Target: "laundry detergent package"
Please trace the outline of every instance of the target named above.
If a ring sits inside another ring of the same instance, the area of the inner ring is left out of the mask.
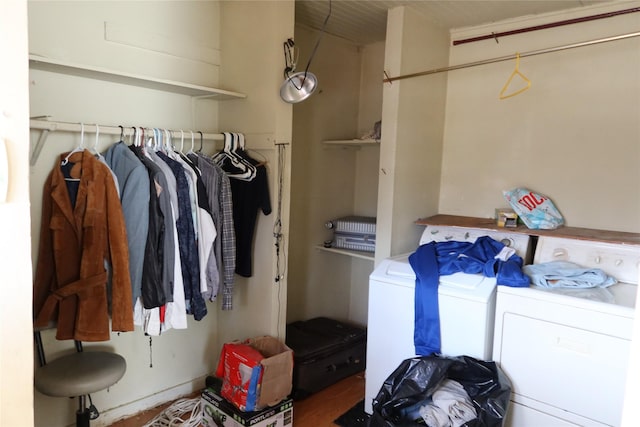
[[[263,358],[260,352],[245,344],[237,343],[224,343],[216,373],[218,377],[223,379],[223,384],[221,390],[221,395],[239,409],[243,411],[252,411],[256,409],[259,387],[262,374],[262,366],[260,363]]]
[[[224,344],[215,374],[223,381],[220,395],[243,411],[255,411],[265,407],[275,405],[291,394],[293,371],[293,351],[282,342],[272,336],[262,336]]]
[[[562,216],[551,200],[547,197],[534,192],[525,188],[517,188],[510,191],[503,191],[504,196],[523,223],[530,229],[555,229],[564,224],[564,220]]]

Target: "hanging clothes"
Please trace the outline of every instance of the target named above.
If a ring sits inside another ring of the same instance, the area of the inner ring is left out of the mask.
[[[120,190],[120,197],[126,228],[129,253],[129,265],[132,289],[132,306],[141,295],[145,248],[146,244],[149,225],[150,182],[147,170],[143,164],[124,142],[120,141],[108,148],[104,156],[106,163],[117,177]]]
[[[199,261],[199,273],[200,291],[205,299],[209,299],[213,291],[214,280],[217,280],[219,274],[216,260],[214,256],[209,256],[213,253],[214,247],[214,242],[217,236],[217,231],[213,222],[207,192],[201,177],[200,171],[194,163],[183,154],[178,152],[168,152],[169,156],[181,164],[185,171],[186,175],[189,180],[192,200],[192,209],[195,214],[195,230]]]
[[[243,134],[224,132],[225,146],[223,151],[214,156],[214,160],[229,176],[232,196],[233,216],[236,239],[236,274],[245,277],[252,277],[252,259],[253,239],[258,211],[262,209],[263,215],[268,215],[272,212],[268,184],[267,171],[265,165],[250,157],[244,149],[244,138]]]
[[[42,218],[39,249],[34,284],[34,310],[36,327],[46,327],[50,321],[57,321],[56,338],[60,340],[105,341],[110,339],[109,316],[109,301],[111,308],[111,330],[116,331],[133,331],[133,321],[131,281],[129,270],[129,258],[125,224],[119,198],[110,170],[86,149],[71,154],[68,159],[68,179],[76,188],[75,198],[71,195],[60,165],[67,155],[63,153],[45,182],[43,193]],[[108,293],[105,260],[112,269],[111,288]]]
[[[268,215],[272,212],[268,186],[267,171],[265,165],[258,165],[256,176],[252,181],[245,181],[233,178],[230,182],[232,197],[234,222],[236,238],[236,273],[241,276],[246,277],[252,277],[252,262],[253,240],[258,211],[261,210],[264,215]],[[257,166],[258,162],[254,160]]]
[[[146,157],[141,147],[135,146],[129,146],[148,170],[150,181],[149,230],[145,250],[145,259],[143,268],[142,301],[145,308],[149,309],[162,306],[172,298],[174,282],[174,248],[178,243],[174,241],[173,235],[170,231],[174,225],[173,215],[167,181],[162,171],[153,161]]]
[[[232,198],[229,178],[219,166],[208,157],[199,153],[189,153],[188,156],[200,169],[203,182],[207,191],[213,222],[218,234],[214,242],[214,254],[221,278],[212,283],[213,289],[208,298],[213,301],[218,293],[220,280],[222,283],[222,299],[221,306],[222,310],[231,310],[233,306],[233,296],[234,276],[236,261],[236,242],[233,218]]]
[[[196,320],[201,320],[207,313],[206,305],[200,291],[199,278],[199,263],[198,252],[192,215],[191,204],[189,197],[189,185],[185,173],[180,164],[163,153],[159,151],[158,156],[168,164],[176,178],[179,214],[178,220],[176,221],[182,265],[182,274],[184,283],[185,297],[187,304],[187,310],[193,315]]]

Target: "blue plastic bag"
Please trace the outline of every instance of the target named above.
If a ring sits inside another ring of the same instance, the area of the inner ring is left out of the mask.
[[[503,191],[504,196],[512,208],[527,227],[531,229],[555,229],[564,224],[564,219],[558,210],[550,199],[525,188],[517,188],[510,191]]]

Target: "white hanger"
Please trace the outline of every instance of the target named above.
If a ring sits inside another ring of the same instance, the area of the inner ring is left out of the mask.
[[[172,137],[171,132],[167,129],[163,129],[165,136],[164,146],[167,153],[172,151],[176,151],[172,141]]]
[[[97,157],[100,157],[100,154],[97,147],[98,147],[99,135],[100,134],[99,125],[97,124],[95,124],[96,130],[95,140],[92,149]]]
[[[81,131],[80,144],[70,152],[69,152],[67,156],[62,160],[61,165],[66,165],[68,162],[72,154],[83,151],[84,149],[84,124],[80,123],[81,127]]]

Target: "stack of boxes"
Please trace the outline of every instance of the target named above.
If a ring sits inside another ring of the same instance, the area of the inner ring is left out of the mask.
[[[207,388],[202,392],[201,401],[204,417],[202,425],[220,427],[238,427],[243,426],[266,427],[285,427],[293,424],[293,403],[289,396],[292,389],[293,361],[293,351],[274,337],[263,336],[239,342],[224,343],[215,377],[208,377]]]
[[[334,229],[334,237],[331,246],[336,248],[369,252],[375,252],[376,230],[376,218],[363,216],[347,216],[331,221],[326,224],[327,228]]]

